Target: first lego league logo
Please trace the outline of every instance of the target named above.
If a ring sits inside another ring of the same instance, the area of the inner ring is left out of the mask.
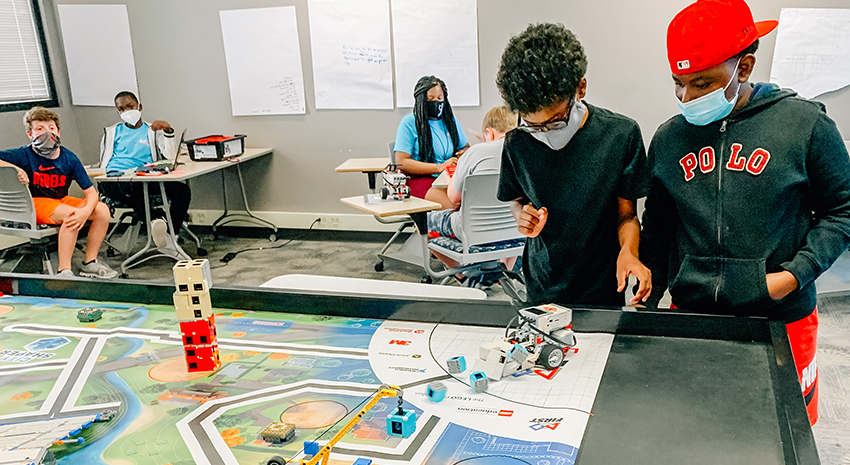
[[[531,423],[530,428],[535,431],[539,431],[545,428],[551,430],[555,430],[563,420],[563,418],[539,418],[530,420]]]

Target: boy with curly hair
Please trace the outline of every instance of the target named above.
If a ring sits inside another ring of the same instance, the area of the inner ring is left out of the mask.
[[[528,237],[523,258],[529,304],[553,303],[619,307],[625,304],[624,292],[628,276],[635,275],[640,285],[631,304],[646,300],[651,288],[650,272],[638,259],[639,223],[636,214],[636,200],[647,193],[645,150],[638,124],[631,118],[585,103],[587,58],[577,37],[562,25],[545,23],[531,26],[510,40],[502,56],[496,82],[502,96],[510,108],[519,113],[519,127],[506,135],[502,157],[498,199],[510,203],[521,232]]]

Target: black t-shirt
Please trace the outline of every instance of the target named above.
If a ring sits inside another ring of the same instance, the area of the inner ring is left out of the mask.
[[[502,202],[520,198],[537,208],[546,207],[548,211],[547,223],[537,238],[528,238],[524,254],[524,268],[529,304],[551,303],[620,306],[625,304],[624,293],[617,292],[616,263],[620,249],[618,234],[618,197],[632,201],[647,195],[649,183],[644,145],[638,124],[628,117],[586,103],[589,112],[586,122],[563,149],[556,152],[524,131],[514,130],[508,134],[503,148],[498,197]]]
[[[83,166],[75,154],[64,147],[60,147],[60,155],[53,160],[38,156],[28,144],[18,148],[0,151],[0,159],[17,166],[26,172],[30,182],[29,186],[32,197],[42,197],[60,199],[68,195],[71,181],[76,181],[83,191],[93,185]]]

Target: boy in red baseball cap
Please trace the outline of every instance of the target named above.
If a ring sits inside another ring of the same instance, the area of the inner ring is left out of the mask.
[[[668,58],[681,113],[659,126],[648,151],[652,188],[647,199],[640,244],[640,258],[653,272],[652,303],[669,287],[675,307],[704,313],[761,316],[785,321],[811,424],[817,422],[817,321],[815,279],[828,268],[850,244],[850,159],[840,134],[822,104],[799,97],[772,84],[748,82],[756,61],[757,39],[775,29],[777,21],[754,22],[748,6],[743,0],[699,0],[678,13],[667,29]]]

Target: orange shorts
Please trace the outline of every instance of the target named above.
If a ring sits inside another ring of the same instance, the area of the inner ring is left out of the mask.
[[[37,224],[43,224],[54,225],[59,224],[50,219],[58,205],[62,204],[71,206],[77,208],[79,208],[85,205],[85,199],[68,196],[61,199],[57,199],[41,197],[34,197],[33,199],[36,215]]]

